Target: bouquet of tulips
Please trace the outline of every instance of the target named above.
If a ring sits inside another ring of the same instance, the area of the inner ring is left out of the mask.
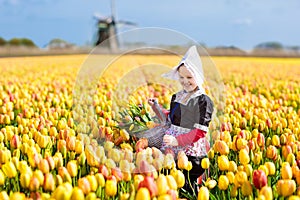
[[[151,115],[149,111],[147,111],[145,104],[140,104],[138,105],[134,103],[129,103],[128,108],[124,109],[120,112],[119,111],[120,117],[118,125],[120,129],[124,129],[126,130],[130,133],[134,134],[142,132],[152,128],[158,125],[158,119],[155,117],[151,117]]]

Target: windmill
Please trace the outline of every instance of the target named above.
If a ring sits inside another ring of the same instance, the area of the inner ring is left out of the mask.
[[[117,36],[118,30],[117,31],[117,26],[122,25],[132,26],[136,26],[136,24],[132,22],[120,20],[118,21],[117,22],[116,17],[115,0],[111,0],[110,2],[111,6],[111,16],[100,16],[94,13],[94,17],[97,21],[97,29],[95,45],[97,45],[101,44],[101,46],[109,48],[111,51],[115,51],[119,49],[119,41]]]

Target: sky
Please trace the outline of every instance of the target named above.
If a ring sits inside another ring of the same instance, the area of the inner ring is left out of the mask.
[[[119,32],[125,31],[133,28],[156,27],[171,29],[180,32],[209,47],[224,46],[234,46],[248,51],[258,44],[271,41],[279,42],[284,45],[289,46],[300,46],[300,28],[299,24],[300,14],[300,0],[184,0],[146,0],[115,0],[116,14],[117,20],[124,20],[137,23],[137,27],[127,27],[119,28]],[[93,17],[94,14],[105,16],[109,16],[111,12],[110,5],[110,0],[0,0],[0,36],[7,40],[16,37],[24,37],[33,40],[36,45],[43,48],[52,38],[60,38],[77,45],[84,45],[92,42],[96,29],[96,21]]]

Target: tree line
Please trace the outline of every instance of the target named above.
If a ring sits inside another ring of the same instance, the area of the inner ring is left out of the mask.
[[[37,47],[35,43],[30,39],[26,38],[13,38],[9,40],[5,40],[4,38],[0,37],[0,46],[20,46],[33,47]]]
[[[255,46],[254,46],[253,50],[290,50],[298,52],[300,50],[300,46],[285,46],[282,44],[278,42],[263,42],[259,44]],[[0,47],[3,46],[18,46],[33,47],[37,47],[37,46],[31,39],[25,38],[13,38],[9,40],[5,40],[4,38],[0,37]],[[66,48],[74,46],[74,44],[72,44],[66,41],[59,38],[55,38],[50,41],[47,45],[51,48]]]

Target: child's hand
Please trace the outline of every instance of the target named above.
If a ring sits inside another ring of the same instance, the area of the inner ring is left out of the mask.
[[[148,101],[149,105],[152,106],[156,103],[158,103],[158,99],[156,98],[149,98]]]
[[[176,138],[173,136],[169,135],[165,135],[163,138],[163,142],[168,146],[178,146],[178,142]]]

